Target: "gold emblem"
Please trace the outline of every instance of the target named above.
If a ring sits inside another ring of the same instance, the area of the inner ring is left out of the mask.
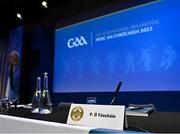
[[[82,118],[84,113],[83,109],[79,106],[78,106],[74,108],[73,108],[71,112],[71,119],[74,121],[78,121]]]

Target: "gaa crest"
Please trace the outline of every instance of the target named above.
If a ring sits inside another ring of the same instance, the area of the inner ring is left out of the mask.
[[[71,112],[71,119],[74,121],[79,121],[83,116],[84,112],[82,108],[83,107],[78,106],[74,108],[73,108]]]

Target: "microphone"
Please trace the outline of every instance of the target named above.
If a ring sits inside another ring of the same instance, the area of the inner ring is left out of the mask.
[[[113,97],[111,103],[110,102],[111,105],[115,103],[114,102],[116,98],[116,96],[117,96],[122,84],[122,81],[119,81],[118,85],[115,92]]]

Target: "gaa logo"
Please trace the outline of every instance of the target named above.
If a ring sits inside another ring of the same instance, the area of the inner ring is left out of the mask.
[[[83,36],[79,36],[81,37],[70,38],[67,43],[68,48],[79,47],[79,46],[88,45],[87,41],[86,40]]]
[[[78,106],[74,108],[73,108],[71,112],[71,119],[74,121],[78,121],[83,117],[84,113],[83,109],[79,106]]]

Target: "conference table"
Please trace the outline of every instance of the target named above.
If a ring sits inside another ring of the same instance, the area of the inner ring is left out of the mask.
[[[149,132],[152,133],[180,133],[180,113],[178,112],[155,112],[151,114],[151,115],[147,117],[137,116],[127,116],[128,126],[128,128],[123,131],[114,130],[84,126],[70,125],[66,124],[68,113],[69,107],[65,106],[63,107],[57,107],[53,108],[53,110],[52,114],[45,115],[35,114],[31,113],[31,109],[19,108],[12,108],[7,111],[8,112],[2,113],[0,115],[0,133],[9,133],[13,132],[18,133],[53,133],[51,132],[60,133],[93,133],[97,132],[104,133],[113,133],[111,132],[120,133],[132,133],[130,132],[139,133]]]

